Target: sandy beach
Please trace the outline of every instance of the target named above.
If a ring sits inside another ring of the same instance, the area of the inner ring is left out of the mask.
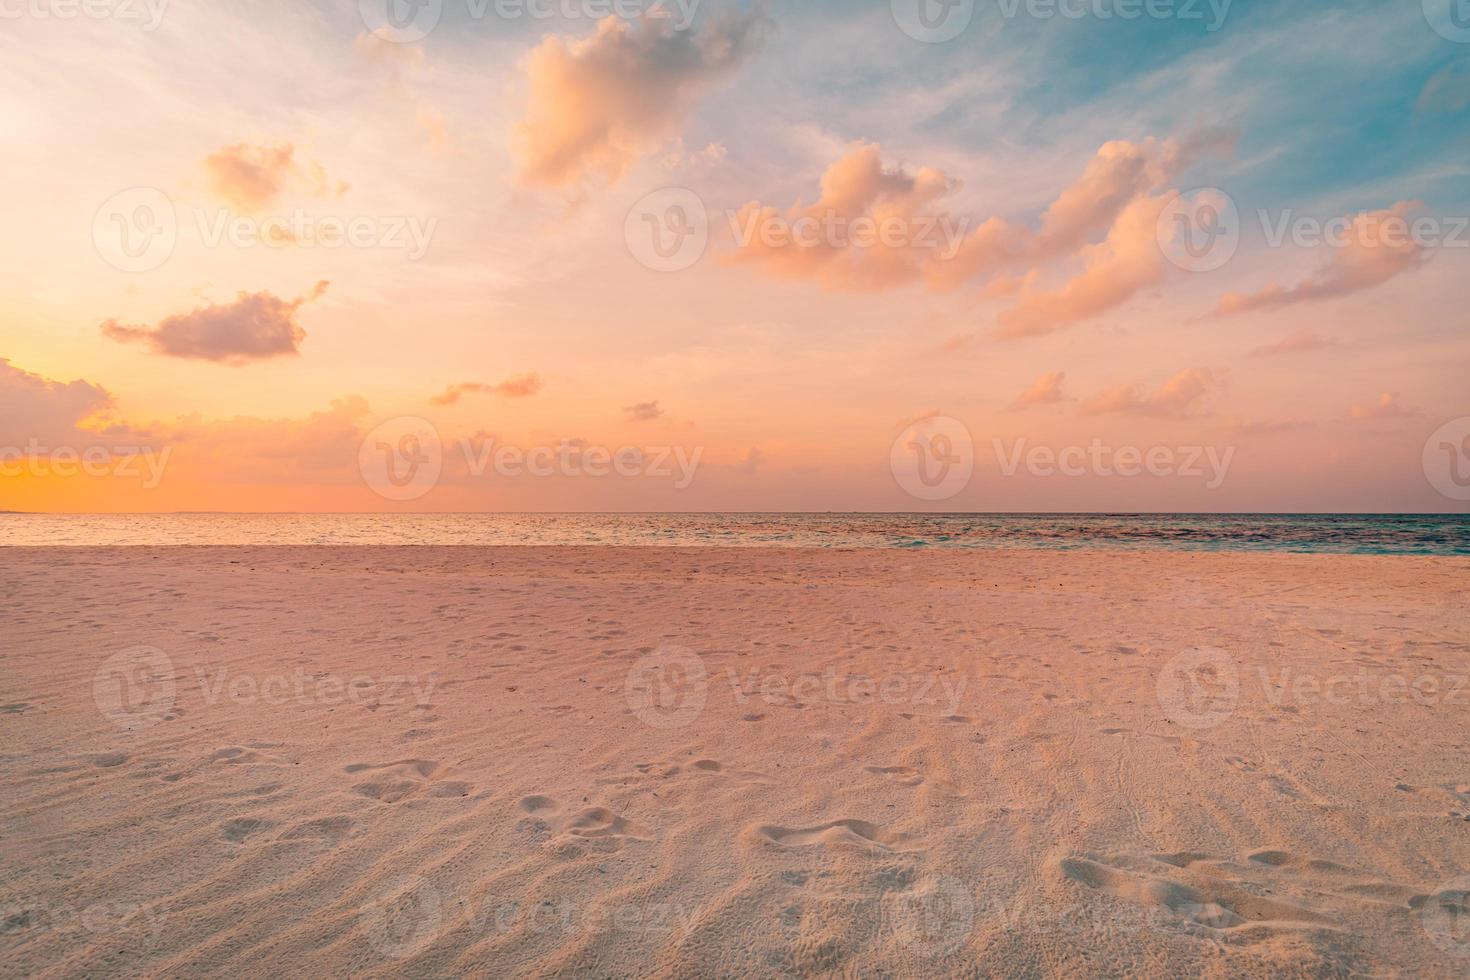
[[[0,968],[3,976],[722,976],[1463,976],[1470,967],[1470,755],[1470,558],[1204,553],[595,548],[140,548],[7,549],[0,707]]]

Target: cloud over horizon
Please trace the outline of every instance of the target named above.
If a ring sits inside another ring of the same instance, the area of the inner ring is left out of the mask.
[[[114,398],[106,389],[82,380],[66,382],[56,381],[14,366],[7,358],[0,358],[0,446],[24,449],[33,440],[44,448],[70,446],[94,437],[96,433],[82,428],[82,423],[96,418],[114,407]]]

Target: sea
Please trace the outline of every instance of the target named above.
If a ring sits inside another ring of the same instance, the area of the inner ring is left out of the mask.
[[[0,513],[0,546],[147,546],[260,545],[382,546],[386,545],[505,546],[759,547],[916,549],[993,548],[1163,550],[1445,555],[1470,554],[1470,515],[1182,514],[915,514],[911,513],[533,514],[274,514],[200,513],[85,515]]]

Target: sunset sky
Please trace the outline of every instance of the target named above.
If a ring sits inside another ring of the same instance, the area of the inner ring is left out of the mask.
[[[1080,16],[1038,16],[1036,3],[982,0],[958,37],[936,44],[909,36],[903,2],[667,3],[662,17],[596,18],[608,0],[555,0],[549,19],[506,4],[445,0],[427,37],[409,41],[375,19],[373,2],[117,0],[109,17],[59,17],[60,0],[0,0],[0,158],[8,197],[0,256],[0,509],[72,511],[269,510],[707,510],[1466,511],[1426,480],[1426,439],[1470,413],[1470,39],[1435,27],[1435,0],[1159,4],[1175,16],[1118,18],[1109,2],[1070,5]],[[693,477],[477,474],[461,449],[470,446],[638,448],[699,459]],[[1231,455],[1224,478],[1004,472],[1002,446],[1206,449]],[[944,500],[916,499],[892,470],[894,440],[932,416],[959,421],[973,438],[973,480]],[[413,500],[377,493],[359,458],[370,431],[401,416],[429,421],[443,442],[443,475]],[[896,242],[741,240],[741,228],[780,228],[803,216],[882,221],[909,232]],[[665,205],[694,200],[706,211],[709,244],[694,256],[663,257],[649,247],[648,208],[667,231],[690,214]],[[1181,207],[1196,220],[1203,205],[1239,243],[1233,254],[1190,255],[1162,234]],[[70,473],[68,458],[105,450],[108,472]],[[134,449],[165,465],[156,480],[121,465]],[[1310,223],[1341,219],[1337,241],[1312,241]],[[331,246],[332,222],[354,228],[354,242]],[[1419,230],[1405,242],[1384,231],[1396,222]]]

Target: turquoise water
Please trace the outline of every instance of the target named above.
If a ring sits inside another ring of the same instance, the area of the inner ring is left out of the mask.
[[[1093,548],[1408,554],[1470,554],[1470,515],[1155,515],[689,514],[249,514],[73,515],[0,514],[0,546],[171,545],[570,545],[849,548]]]

